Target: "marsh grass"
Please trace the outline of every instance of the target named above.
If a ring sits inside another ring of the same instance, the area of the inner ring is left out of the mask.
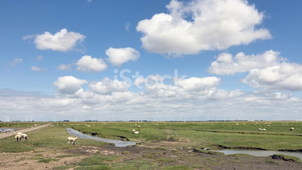
[[[170,163],[176,161],[174,159],[168,158],[161,158],[156,160],[158,161],[156,162]]]
[[[108,144],[106,143],[100,142],[87,139],[78,139],[76,145],[68,145],[67,142],[67,137],[70,136],[65,129],[65,128],[58,126],[60,127],[46,127],[35,131],[29,132],[26,134],[28,135],[30,140],[26,142],[16,142],[14,136],[7,137],[0,140],[0,152],[23,152],[32,151],[36,148],[62,149],[69,149],[76,148],[81,145],[98,146],[103,146]]]
[[[179,166],[172,166],[164,167],[163,170],[193,170],[195,169],[188,166],[182,165]]]
[[[136,145],[126,147],[132,152],[124,151],[118,156],[103,156],[99,153],[83,159],[75,165],[57,167],[54,169],[66,169],[70,168],[81,169],[111,169],[116,170],[155,169],[206,169],[223,163],[240,164],[239,160],[253,158],[252,156],[240,154],[224,156],[223,153],[204,150],[202,148],[217,149],[218,144],[229,148],[246,147],[262,148],[267,150],[290,149],[302,149],[301,136],[302,123],[298,122],[273,122],[270,127],[266,127],[267,122],[259,122],[256,126],[254,122],[239,122],[237,126],[235,122],[221,122],[217,123],[213,122],[173,122],[169,123],[161,122],[146,122],[142,123],[122,122],[116,123],[110,122],[72,122],[68,123],[64,122],[57,125],[47,127],[31,132],[27,133],[30,139],[28,142],[15,142],[14,137],[5,138],[0,140],[0,152],[18,152],[33,151],[38,154],[31,158],[42,162],[55,161],[62,158],[69,157],[78,156],[77,154],[71,155],[62,155],[52,158],[43,158],[39,150],[48,149],[56,150],[60,151],[78,149],[82,146],[93,146],[102,147],[109,144],[91,140],[79,138],[76,145],[67,144],[67,137],[70,136],[67,132],[65,128],[70,127],[88,134],[97,133],[98,136],[116,140],[118,135],[127,137],[131,141],[143,142],[142,146]],[[134,157],[133,152],[139,150],[141,146],[145,149],[150,146],[149,150],[143,154],[139,154]],[[228,158],[228,161],[223,162],[215,157]],[[132,129],[138,130],[140,133],[136,135],[131,133]],[[267,129],[267,132],[257,131],[258,127]],[[295,131],[289,131],[289,127],[295,127]],[[194,164],[202,163],[202,165],[194,165]],[[286,156],[286,159],[293,159]],[[140,130],[136,127],[140,125]],[[171,136],[175,136],[172,141]],[[175,157],[171,158],[172,153]],[[275,164],[273,161],[268,163]]]
[[[32,126],[34,127],[36,123],[39,126],[47,124],[48,123],[34,122],[0,122],[0,128],[6,129],[8,128],[13,129],[17,129],[17,130],[26,128],[30,128]]]
[[[56,158],[60,158],[71,157],[75,157],[80,155],[74,154],[69,154],[67,155],[60,155],[56,156]]]
[[[57,161],[60,159],[46,158],[42,158],[37,161],[40,163],[48,163],[52,161]]]
[[[241,147],[250,147],[261,148],[269,150],[288,149],[302,149],[302,144],[299,142],[295,142],[300,140],[302,132],[302,122],[283,122],[278,122],[253,122],[167,122],[138,122],[134,123],[130,122],[118,122],[118,126],[116,122],[77,123],[78,125],[68,123],[65,125],[88,134],[95,133],[100,137],[112,139],[117,139],[117,136],[125,136],[131,141],[142,142],[167,141],[181,141],[181,139],[189,140],[191,144],[196,145],[199,143],[211,149],[216,149],[218,145],[232,148]],[[131,133],[132,129],[138,130],[140,133],[137,135]],[[258,131],[258,128],[266,128],[268,131]],[[295,131],[289,131],[290,127],[295,127]],[[136,127],[140,125],[140,130]],[[266,126],[270,123],[270,127]],[[88,124],[92,126],[87,127]]]
[[[92,156],[85,158],[79,162],[78,163],[77,165],[83,166],[100,165],[108,165],[106,164],[111,163],[117,160],[118,158],[119,157],[111,156],[107,156],[96,155]]]

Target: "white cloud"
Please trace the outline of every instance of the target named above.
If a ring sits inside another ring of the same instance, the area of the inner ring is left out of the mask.
[[[21,58],[15,58],[14,61],[10,62],[10,65],[13,66],[17,65],[18,64],[23,61]]]
[[[92,92],[105,95],[108,94],[112,94],[112,92],[123,92],[127,91],[130,86],[126,81],[111,80],[110,78],[106,77],[101,81],[94,83],[90,83],[89,87],[91,88]]]
[[[54,86],[56,86],[59,92],[63,94],[73,94],[77,92],[77,91],[82,89],[80,85],[87,84],[87,81],[82,79],[78,79],[72,76],[63,76],[65,77],[60,77],[54,82]]]
[[[261,28],[257,29],[256,27],[261,24],[264,17],[263,13],[259,13],[255,6],[250,4],[245,0],[195,0],[191,2],[185,3],[172,0],[169,5],[166,6],[170,12],[169,14],[162,13],[156,14],[150,19],[146,19],[139,22],[136,29],[144,34],[141,40],[145,49],[151,52],[160,53],[165,53],[177,55],[186,54],[195,54],[201,51],[210,50],[223,50],[233,46],[244,44],[248,44],[258,39],[262,39],[263,40],[271,38],[271,35],[267,29]]]
[[[22,37],[22,40],[26,40],[35,38],[38,34],[34,34],[32,35],[27,35]]]
[[[125,29],[128,30],[129,30],[131,25],[130,22],[127,22],[125,26]]]
[[[55,68],[59,69],[57,70],[71,70],[71,65],[67,65],[61,64]]]
[[[60,77],[54,82],[54,86],[58,89],[58,95],[54,96],[44,96],[40,93],[34,92],[21,92],[9,90],[0,90],[0,105],[3,115],[11,115],[11,119],[16,120],[25,119],[25,115],[33,116],[33,120],[50,120],[55,116],[58,120],[69,119],[73,120],[74,116],[78,116],[78,120],[87,120],[87,110],[89,110],[89,118],[94,115],[99,120],[111,120],[111,118],[122,120],[127,120],[131,117],[150,120],[151,117],[162,120],[205,120],[217,118],[217,120],[224,119],[237,119],[240,114],[242,119],[248,120],[261,119],[273,120],[277,114],[279,120],[287,120],[300,118],[302,109],[301,104],[301,98],[295,98],[291,93],[285,92],[278,92],[260,91],[252,93],[248,93],[237,90],[230,91],[217,89],[218,78],[212,77],[195,77],[182,80],[190,85],[186,87],[175,84],[164,84],[150,88],[146,87],[143,91],[135,92],[130,92],[126,82],[105,78],[99,82],[89,82],[89,89],[85,90],[81,86],[88,83],[86,80],[82,80],[71,76]],[[157,75],[151,75],[151,80],[157,80],[165,76]]]
[[[247,84],[254,88],[263,88],[269,90],[281,90],[298,91],[302,91],[302,65],[295,63],[291,63],[283,62],[278,65],[274,66],[272,66],[260,69],[259,68],[251,69],[245,79],[242,80],[242,82]]]
[[[77,68],[77,70],[87,72],[97,72],[105,70],[107,67],[107,65],[103,59],[99,58],[93,58],[90,56],[86,55],[84,56],[76,62]]]
[[[134,49],[129,47],[125,48],[114,48],[110,47],[110,48],[106,50],[106,55],[110,58],[107,58],[108,62],[115,66],[121,66],[122,64],[127,62],[131,60],[134,61],[135,61],[140,57],[140,53]]]
[[[89,3],[93,1],[91,0],[87,0],[88,3],[89,1]]]
[[[28,39],[33,38],[35,37],[34,42],[36,45],[37,49],[44,50],[50,50],[68,52],[66,51],[74,50],[74,48],[78,45],[80,45],[82,41],[86,38],[85,36],[79,33],[73,32],[72,31],[68,32],[68,30],[64,28],[65,29],[62,29],[58,32],[54,34],[54,35],[49,32],[44,32],[44,34],[36,35],[34,37],[34,35],[23,36],[23,39]]]
[[[208,88],[212,88],[218,86],[220,82],[220,78],[214,77],[207,77],[201,78],[193,77],[191,78],[182,80],[177,82],[178,85],[184,89],[188,91],[200,91],[204,90]]]
[[[241,52],[237,54],[233,58],[232,54],[228,53],[223,53],[219,54],[216,60],[217,61],[212,62],[210,67],[208,71],[213,74],[224,75],[229,75],[237,73],[243,73],[255,68],[265,68],[269,66],[273,66],[276,65],[282,61],[286,60],[278,55],[280,55],[280,53],[272,50],[268,51],[267,51],[262,54],[254,55],[246,55],[242,52]]]
[[[226,53],[222,53],[217,57],[216,61],[212,62],[208,70],[211,74],[226,75],[248,72],[248,74],[245,78],[240,81],[247,84],[254,88],[261,88],[265,90],[277,90],[302,91],[302,65],[297,63],[289,63],[286,58],[282,58],[278,52],[271,50],[257,55],[246,55],[242,52],[237,54],[233,57],[232,54]]]
[[[38,67],[34,66],[32,66],[31,69],[33,71],[41,71],[42,69]]]
[[[43,57],[44,56],[37,56],[37,60],[42,61]]]

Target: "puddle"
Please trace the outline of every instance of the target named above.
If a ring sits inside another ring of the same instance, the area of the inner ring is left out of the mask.
[[[78,131],[70,128],[66,128],[66,129],[68,133],[68,134],[81,138],[91,139],[97,141],[105,142],[110,143],[114,143],[116,147],[124,147],[132,145],[135,145],[136,143],[137,142],[124,141],[118,140],[106,139],[98,137],[88,135]]]
[[[5,133],[5,130],[10,128],[1,128],[0,131],[1,129],[1,133]],[[15,131],[15,129],[10,129],[10,133],[11,132]]]
[[[276,154],[281,154],[285,155],[294,156],[300,158],[302,161],[302,153],[298,152],[289,152],[273,151],[264,151],[260,150],[262,151],[254,150],[236,150],[228,149],[226,150],[214,150],[212,151],[221,152],[225,154],[225,155],[236,154],[248,154],[254,156],[264,157]]]

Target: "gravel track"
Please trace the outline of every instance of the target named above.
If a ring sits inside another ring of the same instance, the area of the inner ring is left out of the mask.
[[[50,125],[51,124],[45,124],[47,125],[43,125],[35,127],[29,128],[18,130],[11,132],[7,133],[3,132],[0,134],[0,139],[8,137],[15,135],[19,132],[21,131],[22,133],[29,132],[42,128],[43,128]]]

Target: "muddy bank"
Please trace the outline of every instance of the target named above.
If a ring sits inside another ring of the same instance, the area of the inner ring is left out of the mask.
[[[238,149],[253,150],[266,150],[266,149],[254,147],[239,147],[241,146],[235,147],[229,147],[221,145],[215,145],[219,148],[224,149]]]

